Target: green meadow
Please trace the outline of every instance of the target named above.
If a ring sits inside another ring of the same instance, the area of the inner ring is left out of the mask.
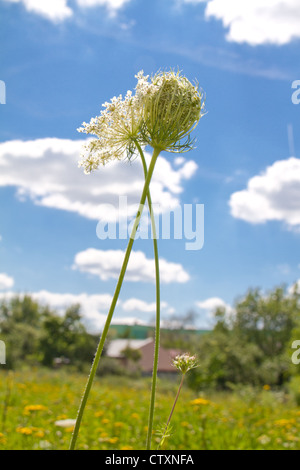
[[[288,391],[273,389],[267,384],[262,387],[245,386],[230,392],[197,393],[187,387],[183,388],[174,413],[171,431],[164,445],[164,450],[257,449],[300,449],[300,408]],[[85,385],[86,379],[84,374],[70,372],[65,369],[55,370],[38,368],[20,372],[0,371],[0,450],[64,450],[68,448],[73,428],[73,423]],[[150,388],[150,379],[106,376],[104,379],[96,378],[86,410],[77,443],[77,449],[88,450],[132,450],[145,449]],[[158,381],[152,449],[156,449],[178,386],[177,377],[171,380],[162,379]]]

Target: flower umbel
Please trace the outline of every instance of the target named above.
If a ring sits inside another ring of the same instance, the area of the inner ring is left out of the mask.
[[[129,90],[124,99],[120,95],[103,104],[104,109],[99,116],[92,118],[89,123],[84,122],[78,131],[98,137],[91,140],[83,147],[82,158],[79,164],[88,173],[113,159],[131,158],[136,151],[136,143],[142,146],[149,145],[160,151],[183,152],[192,148],[192,142],[190,138],[190,134],[204,113],[204,95],[189,80],[178,72],[159,72],[149,79],[141,70],[136,76],[138,80],[135,95]]]
[[[91,119],[90,123],[83,123],[83,127],[78,129],[79,132],[96,135],[98,139],[93,139],[83,147],[82,158],[78,166],[83,166],[86,173],[90,173],[93,170],[113,159],[122,159],[125,155],[129,160],[136,150],[135,141],[139,139],[139,135],[142,121],[141,109],[137,104],[136,98],[132,96],[132,92],[128,91],[123,101],[122,96],[112,98],[111,102],[107,102],[103,104],[104,109],[99,116]]]
[[[196,126],[204,113],[204,95],[189,80],[178,72],[160,72],[156,74],[148,81],[149,76],[144,76],[142,71],[137,74],[138,82],[136,88],[136,97],[143,109],[143,116],[144,120],[142,129],[143,139],[154,148],[172,152],[183,152],[189,150],[192,146],[189,134]],[[186,138],[185,142],[181,141]]]
[[[190,370],[194,368],[198,367],[196,356],[192,356],[186,353],[185,354],[176,356],[174,360],[173,361],[173,365],[183,374],[185,374]]]

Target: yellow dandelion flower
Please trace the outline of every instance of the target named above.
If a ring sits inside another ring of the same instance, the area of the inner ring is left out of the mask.
[[[6,442],[6,438],[3,433],[0,433],[0,444],[5,444]]]
[[[125,426],[125,423],[121,422],[115,422],[114,425],[116,428],[121,428]]]
[[[127,445],[123,446],[119,449],[122,450],[133,450],[133,447],[129,446],[125,446]]]
[[[132,413],[131,416],[131,418],[135,419],[139,419],[139,417],[140,417],[138,413]]]
[[[16,429],[16,432],[24,435],[31,435],[33,431],[32,432],[32,428],[26,427],[21,427],[21,426]]]
[[[114,438],[110,438],[108,441],[109,443],[114,444],[117,442],[118,442],[119,438],[117,437],[112,437]]]
[[[277,420],[273,423],[277,426],[282,427],[291,427],[291,425],[296,424],[296,420],[292,418],[293,419],[283,419],[285,418]]]
[[[266,384],[263,386],[263,390],[268,391],[271,389],[270,385]]]
[[[111,421],[109,419],[105,418],[104,418],[100,421],[104,424],[107,424]]]
[[[103,416],[104,412],[105,411],[100,410],[100,411],[95,412],[94,416],[96,417],[100,417]]]
[[[212,404],[212,402],[206,399],[200,398],[198,398],[193,400],[189,403],[192,405],[208,405]]]
[[[24,411],[25,413],[30,412],[37,411],[41,411],[48,410],[46,409],[48,408],[43,405],[38,404],[34,404],[32,405],[28,405],[24,407]]]
[[[35,431],[35,437],[40,437],[40,438],[44,437],[45,433],[41,428],[40,431],[39,429],[36,433]]]
[[[72,426],[64,428],[64,431],[67,433],[72,433],[74,429],[74,426]]]

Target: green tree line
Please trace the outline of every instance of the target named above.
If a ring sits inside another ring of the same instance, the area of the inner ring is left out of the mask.
[[[283,287],[277,287],[266,294],[257,289],[250,289],[244,297],[236,302],[233,312],[229,313],[223,308],[216,309],[215,315],[215,326],[209,334],[203,336],[200,341],[193,345],[199,360],[200,366],[189,374],[190,385],[197,388],[202,387],[211,387],[219,389],[225,389],[235,384],[263,385],[280,386],[289,381],[291,377],[300,373],[300,365],[293,364],[291,358],[294,351],[291,347],[293,340],[300,339],[300,296],[296,289],[292,293]]]
[[[251,289],[240,299],[236,301],[232,313],[220,308],[214,312],[215,321],[213,329],[204,334],[198,335],[188,331],[184,334],[171,330],[161,335],[161,346],[177,348],[197,355],[200,366],[188,374],[189,385],[197,389],[206,388],[227,389],[236,384],[282,386],[294,376],[300,376],[300,365],[293,364],[291,358],[294,351],[291,347],[294,340],[300,340],[300,293],[296,290],[291,292],[283,287],[277,287],[266,294],[257,289]],[[13,368],[28,364],[40,364],[51,367],[55,364],[56,358],[66,358],[71,365],[79,368],[85,365],[90,366],[99,337],[88,333],[82,321],[79,305],[74,305],[66,309],[62,316],[46,306],[42,306],[29,296],[20,297],[16,296],[8,300],[3,300],[0,304],[0,339],[4,341],[6,346],[6,368]],[[103,358],[101,369],[102,373],[127,373],[110,358]]]
[[[21,297],[17,295],[9,300],[3,300],[0,304],[0,339],[6,343],[6,368],[13,368],[28,364],[41,364],[45,366],[52,366],[57,358],[64,359],[74,365],[79,365],[92,360],[96,346],[97,338],[87,332],[81,320],[80,305],[73,305],[66,309],[63,315],[59,315],[48,307],[42,306],[28,295]]]

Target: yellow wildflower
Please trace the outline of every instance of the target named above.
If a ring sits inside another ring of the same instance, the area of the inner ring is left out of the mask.
[[[208,400],[203,398],[198,398],[193,400],[189,403],[192,405],[211,405],[209,404],[213,403]]]
[[[17,428],[16,431],[17,432],[24,435],[31,435],[33,431],[32,428],[28,427],[21,427],[21,426]]]
[[[44,411],[48,409],[43,405],[38,404],[34,404],[32,405],[28,405],[24,407],[24,414],[30,414],[31,412],[40,411]]]
[[[115,422],[114,425],[116,428],[121,428],[125,426],[125,423],[121,422]]]
[[[270,385],[266,384],[263,386],[263,390],[268,391],[271,389]]]
[[[273,423],[277,426],[282,427],[290,427],[291,425],[296,423],[295,419],[283,419],[285,418],[277,420]]]
[[[112,437],[114,438],[110,438],[108,441],[109,443],[114,444],[119,440],[118,437]]]

